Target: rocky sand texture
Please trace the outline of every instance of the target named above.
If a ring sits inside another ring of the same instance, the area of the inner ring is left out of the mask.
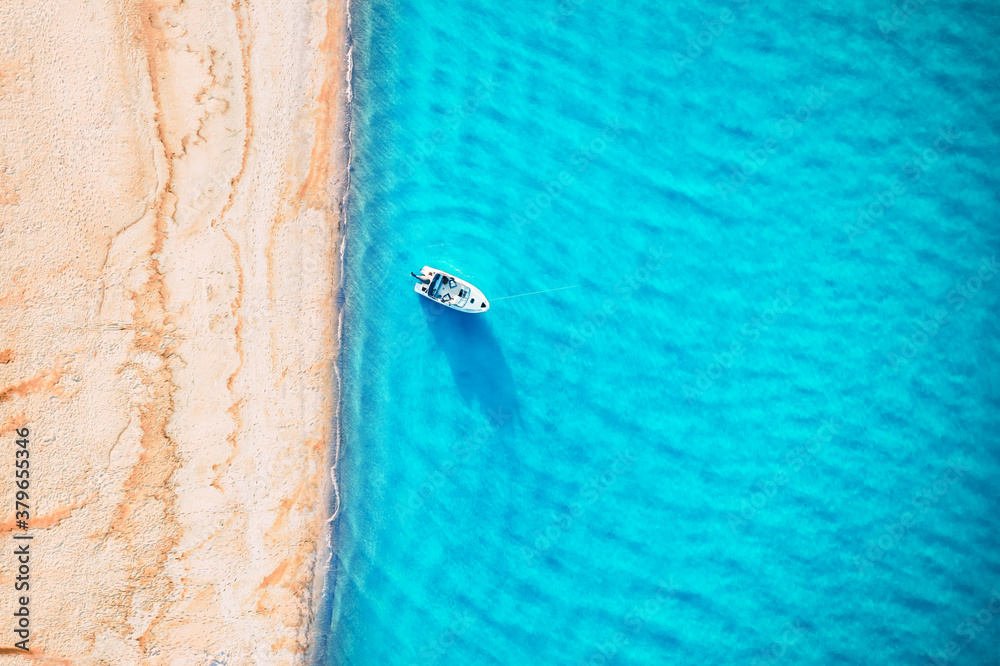
[[[346,181],[349,60],[346,5],[340,0],[177,0],[170,2],[11,0],[0,4],[0,478],[0,663],[25,663],[12,617],[20,595],[30,597],[30,658],[39,663],[124,664],[305,663],[317,623],[328,548],[328,520],[336,509],[331,470],[335,463],[340,224]],[[29,429],[30,475],[28,530],[15,521],[16,431]],[[18,534],[30,534],[30,592],[16,592]]]

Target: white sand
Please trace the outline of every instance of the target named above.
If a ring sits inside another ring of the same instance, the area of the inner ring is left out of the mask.
[[[14,470],[16,426],[30,428],[31,653],[39,663],[276,664],[305,662],[325,564],[335,432],[340,208],[346,179],[346,13],[344,1],[279,0],[139,2],[113,0],[7,0],[0,7],[0,522],[0,663],[25,663],[14,644],[15,572]]]

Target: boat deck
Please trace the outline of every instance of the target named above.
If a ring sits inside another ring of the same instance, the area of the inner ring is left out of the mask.
[[[433,295],[435,299],[447,303],[461,307],[463,307],[470,297],[470,289],[445,275],[441,275],[439,280],[434,280],[437,284],[433,286]]]

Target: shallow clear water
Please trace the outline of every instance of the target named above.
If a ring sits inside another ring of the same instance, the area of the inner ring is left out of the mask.
[[[992,664],[1000,662],[1000,448],[1000,277],[997,273],[1000,112],[1000,8],[993,2],[915,2],[896,16],[889,2],[845,2],[834,8],[801,2],[601,3],[585,0],[414,2],[355,3],[356,153],[347,249],[341,492],[331,664],[797,664],[918,663]],[[494,301],[484,317],[456,314],[417,297],[408,274],[427,264],[467,277]],[[581,284],[571,289],[506,300],[499,297]]]

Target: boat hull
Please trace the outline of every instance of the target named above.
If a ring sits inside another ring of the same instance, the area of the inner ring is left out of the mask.
[[[465,280],[444,271],[425,265],[421,271],[421,277],[430,281],[430,285],[420,280],[414,286],[414,291],[427,299],[456,311],[471,314],[481,314],[487,312],[490,307],[489,302],[481,290]],[[437,298],[429,292],[429,288],[439,275],[451,286],[446,288],[445,294],[450,298],[445,298],[439,293]]]

